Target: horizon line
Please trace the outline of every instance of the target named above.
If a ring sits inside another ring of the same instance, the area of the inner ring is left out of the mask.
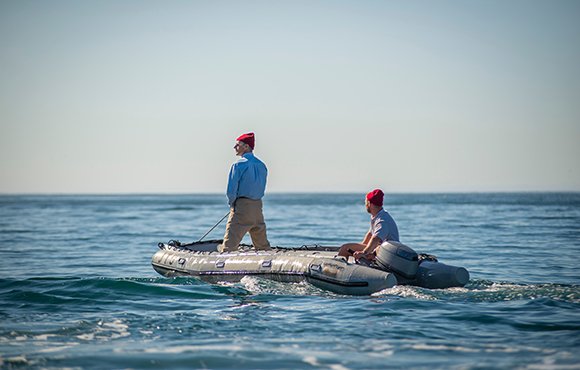
[[[0,196],[95,196],[176,196],[191,195],[226,196],[224,192],[204,192],[199,192],[0,192]],[[386,191],[385,194],[401,195],[412,194],[458,194],[535,194],[565,194],[580,193],[580,190],[502,190],[444,191],[432,190],[434,191]],[[365,194],[365,192],[349,191],[274,191],[266,193],[264,197],[271,195],[305,195],[309,194],[324,195],[350,195]]]

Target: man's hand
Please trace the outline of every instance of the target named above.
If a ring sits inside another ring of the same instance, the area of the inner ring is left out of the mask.
[[[375,257],[376,256],[372,253],[366,253],[363,251],[356,251],[353,255],[356,261],[357,260],[363,257],[368,260],[373,260]]]

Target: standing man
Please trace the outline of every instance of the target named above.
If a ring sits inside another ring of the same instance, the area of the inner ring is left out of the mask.
[[[266,250],[271,248],[267,237],[262,208],[262,199],[265,191],[267,176],[267,169],[264,163],[252,154],[255,144],[254,133],[247,133],[237,137],[235,147],[236,155],[241,157],[232,166],[229,173],[227,189],[227,194],[230,211],[223,242],[217,247],[220,252],[236,251],[245,234],[249,231],[255,250]]]
[[[383,204],[384,194],[381,189],[376,189],[366,194],[365,204],[367,212],[371,215],[370,229],[365,236],[362,243],[348,243],[341,246],[338,255],[348,258],[351,254],[357,260],[363,256],[368,260],[372,260],[376,257],[375,250],[385,241],[399,241],[399,235],[397,226],[394,220],[387,211],[383,210]]]

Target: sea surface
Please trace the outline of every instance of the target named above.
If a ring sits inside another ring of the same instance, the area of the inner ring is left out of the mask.
[[[442,263],[467,267],[472,278],[466,287],[441,290],[397,286],[369,296],[344,296],[317,289],[307,283],[284,283],[245,276],[240,283],[209,284],[194,278],[163,278],[150,267],[158,242],[173,240],[196,241],[228,212],[225,195],[44,195],[0,196],[0,368],[93,369],[389,369],[580,369],[580,193],[481,193],[473,194],[386,194],[385,207],[398,223],[401,241],[418,251],[435,254]],[[368,228],[369,216],[364,210],[363,194],[268,194],[263,202],[270,242],[277,246],[332,245],[361,240]],[[206,239],[221,239],[225,228],[224,220]]]

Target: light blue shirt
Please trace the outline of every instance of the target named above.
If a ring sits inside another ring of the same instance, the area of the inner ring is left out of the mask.
[[[394,220],[388,212],[383,209],[382,208],[376,216],[371,218],[371,222],[370,231],[372,236],[376,236],[380,238],[381,242],[388,241],[395,241],[399,242],[399,237],[398,228]]]
[[[237,198],[242,197],[246,197],[251,199],[258,200],[264,196],[267,176],[267,169],[264,163],[251,153],[246,153],[231,166],[228,179],[227,192],[228,202],[231,207]]]

